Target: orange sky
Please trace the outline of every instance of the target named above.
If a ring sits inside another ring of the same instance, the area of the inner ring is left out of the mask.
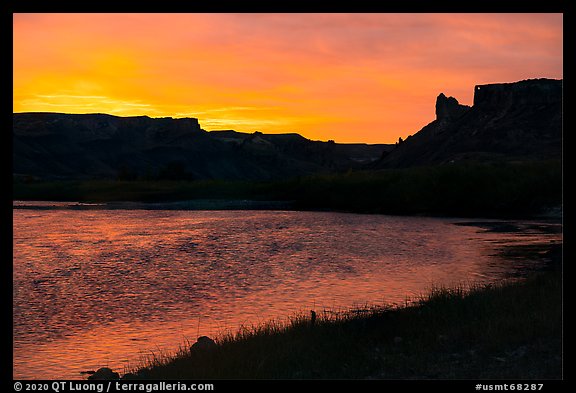
[[[461,103],[471,105],[474,85],[542,77],[563,78],[563,14],[281,14],[14,14],[14,75],[13,112],[40,111],[75,113],[108,113],[121,116],[146,115],[153,117],[197,117],[205,130],[224,129],[251,132],[258,130],[266,133],[297,132],[311,139],[349,142],[390,143],[415,132],[434,119],[434,103],[439,92],[456,97]]]

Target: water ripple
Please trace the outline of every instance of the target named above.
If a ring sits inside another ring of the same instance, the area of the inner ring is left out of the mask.
[[[528,234],[523,236],[483,231],[471,225],[453,225],[455,220],[432,218],[377,216],[332,213],[253,211],[37,210],[14,209],[13,258],[14,378],[81,378],[77,371],[105,365],[121,368],[141,353],[159,348],[174,351],[187,339],[193,339],[199,334],[214,334],[223,329],[288,315],[301,310],[329,308],[340,309],[373,302],[402,303],[407,297],[423,293],[433,284],[452,284],[473,281],[492,281],[503,277],[518,267],[511,263],[503,263],[493,256],[493,242],[530,241],[530,237],[559,237],[558,232]]]

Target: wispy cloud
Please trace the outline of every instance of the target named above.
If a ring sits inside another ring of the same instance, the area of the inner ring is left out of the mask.
[[[113,114],[128,114],[135,110],[141,110],[145,113],[155,113],[156,111],[150,104],[114,99],[109,97],[96,95],[53,94],[53,95],[40,94],[29,98],[21,99],[22,107],[34,107],[36,111],[49,111],[51,107],[57,107],[67,112],[74,113],[97,109],[98,111],[107,112]]]

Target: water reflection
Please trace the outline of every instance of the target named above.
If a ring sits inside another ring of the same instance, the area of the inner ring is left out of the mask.
[[[15,209],[13,242],[14,260],[14,378],[81,378],[79,371],[106,365],[121,370],[124,364],[135,361],[138,354],[161,350],[173,351],[187,339],[193,340],[200,334],[213,335],[225,329],[287,315],[302,310],[330,308],[340,309],[368,303],[403,303],[407,297],[421,294],[433,286],[497,280],[514,272],[519,266],[494,256],[494,242],[557,240],[561,234],[536,232],[526,234],[479,230],[475,225],[452,225],[459,220],[430,218],[379,216],[330,213],[249,211],[30,210]]]

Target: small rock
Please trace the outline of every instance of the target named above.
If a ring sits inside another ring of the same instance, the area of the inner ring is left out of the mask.
[[[214,340],[206,336],[202,336],[197,339],[197,342],[193,344],[190,348],[191,353],[196,353],[210,351],[216,348],[218,346],[217,345]]]
[[[89,380],[110,380],[119,379],[119,374],[111,369],[107,367],[104,367],[99,369],[93,374],[88,377]]]

